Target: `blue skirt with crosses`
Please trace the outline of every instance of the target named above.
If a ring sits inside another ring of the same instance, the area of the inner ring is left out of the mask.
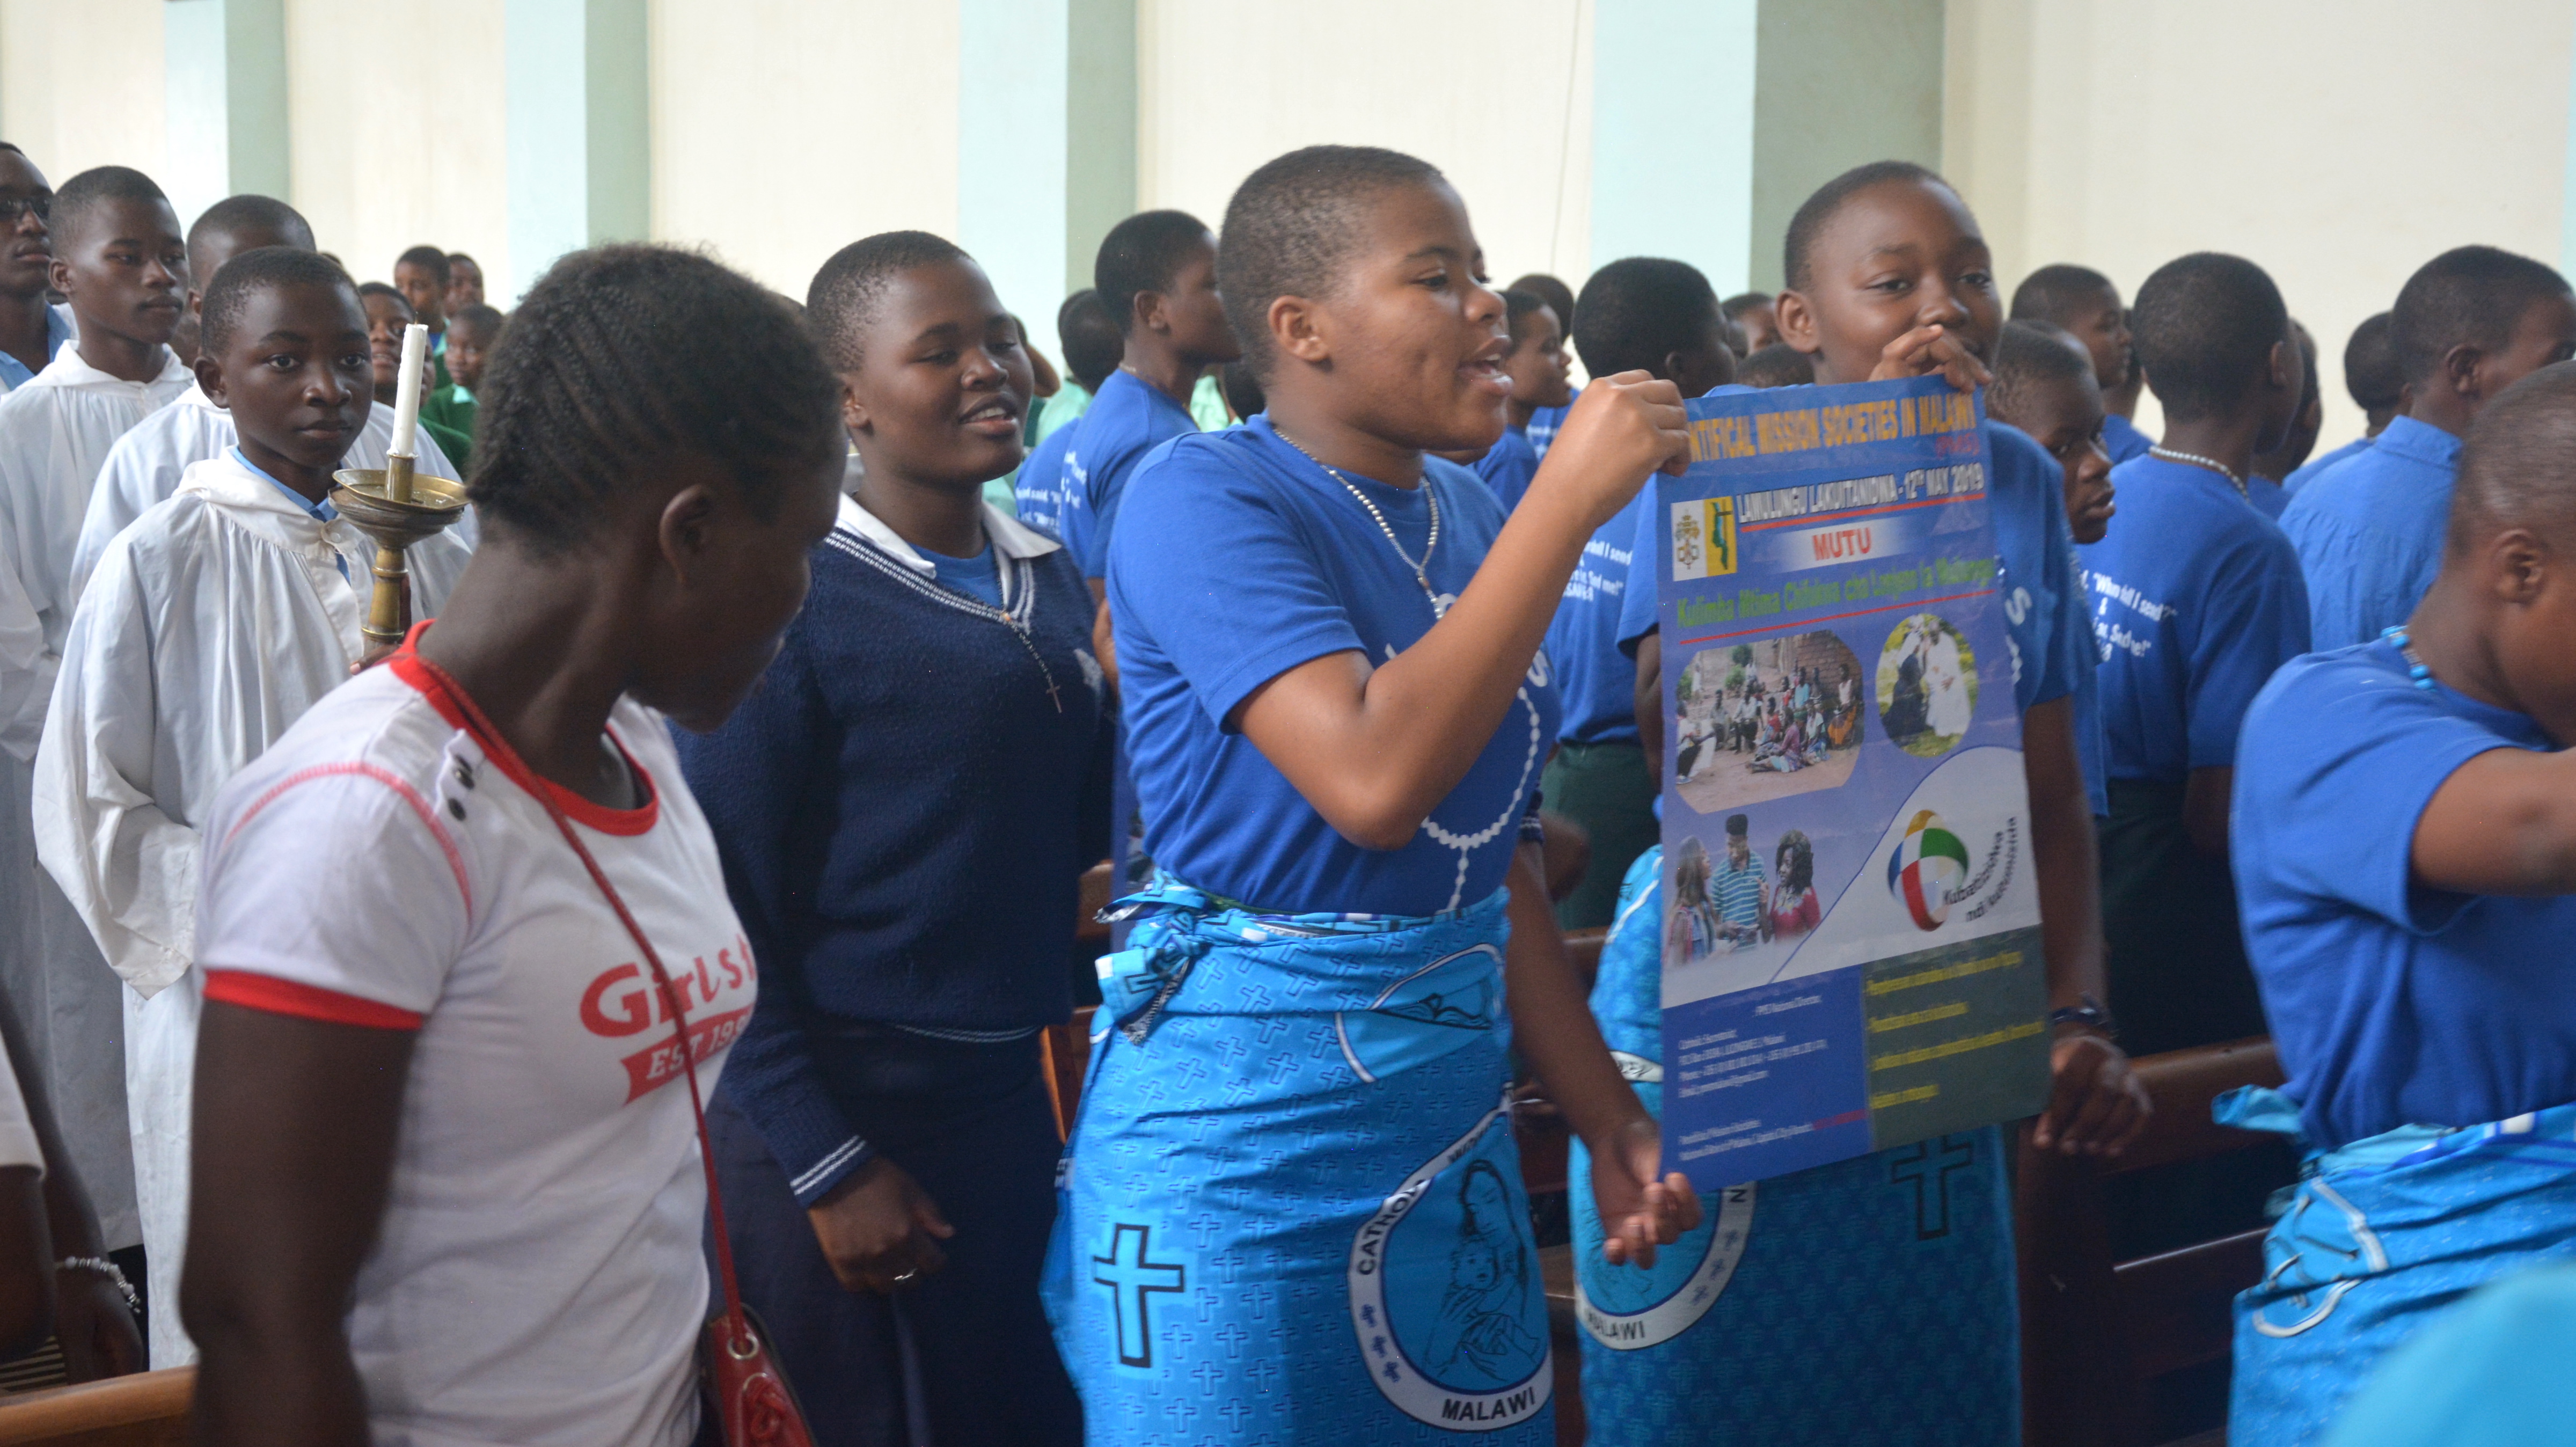
[[[2518,1271],[2576,1260],[2576,1105],[2564,1104],[2496,1123],[2463,1128],[2408,1126],[2327,1151],[2309,1151],[2288,1207],[2266,1234],[2264,1279],[2237,1297],[2229,1440],[2292,1447],[2321,1441],[2385,1356],[2481,1285]],[[2245,1087],[2219,1098],[2212,1113],[2221,1123],[2302,1138],[2298,1106],[2278,1091]]]
[[[1502,1004],[1503,896],[1431,918],[1255,915],[1162,878],[1137,899],[1152,911],[1105,963],[1100,1031],[1065,1161],[1045,1289],[1059,1349],[1084,1404],[1088,1441],[1116,1446],[1448,1442],[1469,1433],[1502,1447],[1534,1447],[1552,1440],[1550,1344],[1543,1288],[1507,1105],[1507,1028]]]
[[[1571,1182],[1584,1404],[1591,1441],[1609,1447],[1785,1447],[1862,1442],[1900,1447],[1984,1447],[2019,1441],[2019,1334],[2002,1133],[1991,1126],[1702,1195],[1703,1222],[1644,1269],[1608,1263],[1582,1145],[1573,1146]],[[1590,1002],[1614,1055],[1650,1110],[1661,1113],[1660,847],[1639,858],[1625,880]]]

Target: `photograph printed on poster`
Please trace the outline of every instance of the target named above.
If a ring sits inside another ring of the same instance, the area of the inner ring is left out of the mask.
[[[1831,632],[1816,631],[1704,649],[1690,656],[1673,683],[1681,702],[1675,766],[1679,796],[1700,814],[1717,814],[1759,802],[1847,783],[1865,738],[1864,676],[1853,650]]]
[[[1977,696],[1975,654],[1960,629],[1935,613],[1914,613],[1900,622],[1887,638],[1876,667],[1877,706],[1888,737],[1907,752],[1922,758],[1938,757],[1956,746],[1972,725]]]

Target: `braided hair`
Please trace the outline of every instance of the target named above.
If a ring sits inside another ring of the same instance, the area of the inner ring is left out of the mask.
[[[484,375],[470,496],[483,518],[541,555],[563,554],[587,540],[608,512],[676,454],[695,453],[732,471],[756,516],[772,517],[785,480],[840,456],[847,444],[839,419],[839,385],[800,319],[775,295],[700,253],[665,246],[613,245],[572,253],[554,264],[519,303]]]

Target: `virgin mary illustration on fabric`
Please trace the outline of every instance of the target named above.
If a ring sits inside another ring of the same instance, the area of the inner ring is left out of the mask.
[[[1537,1287],[1531,1258],[1523,1238],[1509,1227],[1512,1198],[1491,1161],[1471,1162],[1459,1184],[1460,1225],[1449,1259],[1450,1277],[1429,1335],[1423,1365],[1431,1376],[1456,1390],[1494,1389],[1526,1379],[1542,1361],[1548,1345],[1523,1325],[1530,1315],[1530,1297]]]

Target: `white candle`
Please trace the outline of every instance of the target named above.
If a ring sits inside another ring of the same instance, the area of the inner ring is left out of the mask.
[[[403,340],[392,434],[388,451],[395,456],[416,457],[415,436],[421,400],[428,331],[424,324],[408,324]]]

